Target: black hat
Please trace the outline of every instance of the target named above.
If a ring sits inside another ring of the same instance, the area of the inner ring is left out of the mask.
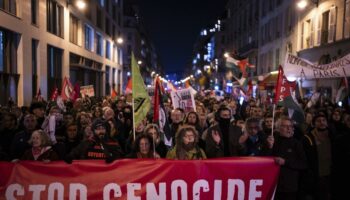
[[[33,113],[33,110],[39,108],[45,109],[45,105],[41,102],[33,102],[32,104],[31,102],[30,108],[30,112]]]
[[[101,126],[105,128],[107,131],[109,127],[108,122],[105,121],[105,120],[98,118],[94,120],[92,124],[92,130],[96,130],[97,128]]]
[[[315,124],[315,122],[318,118],[323,117],[327,119],[327,116],[325,112],[323,111],[320,111],[316,112],[312,120],[312,123]]]

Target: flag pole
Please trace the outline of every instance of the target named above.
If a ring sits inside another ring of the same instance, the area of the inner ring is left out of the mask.
[[[135,142],[136,138],[136,130],[135,125],[136,127],[135,122],[135,110],[134,112],[135,107],[134,102],[134,98],[132,94],[132,104],[133,118],[133,139]]]
[[[273,114],[272,125],[271,132],[271,136],[274,136],[274,128],[275,114],[276,104],[273,104]]]

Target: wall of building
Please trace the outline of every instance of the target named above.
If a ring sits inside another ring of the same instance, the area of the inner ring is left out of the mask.
[[[38,22],[36,26],[31,23],[31,1],[17,1],[17,17],[2,10],[0,12],[0,28],[9,30],[20,35],[20,39],[17,51],[17,70],[20,76],[17,95],[17,101],[18,105],[28,105],[32,99],[32,50],[32,38],[38,41],[37,57],[38,61],[37,65],[38,71],[38,86],[41,90],[41,94],[45,99],[50,95],[52,91],[48,91],[47,84],[47,62],[47,46],[50,45],[63,50],[62,71],[62,78],[70,76],[70,52],[102,64],[101,72],[104,72],[107,65],[118,70],[122,71],[122,59],[118,60],[118,51],[110,50],[112,55],[110,60],[105,58],[106,40],[110,41],[111,47],[118,47],[114,39],[106,34],[103,30],[95,26],[95,22],[87,19],[85,15],[72,5],[68,5],[66,0],[57,0],[58,4],[63,7],[63,35],[60,37],[47,31],[47,0],[38,0]],[[103,56],[96,54],[95,43],[92,51],[87,50],[84,45],[84,25],[87,24],[93,28],[95,37],[97,31],[103,36]],[[70,12],[79,19],[78,38],[78,45],[69,41],[69,30]],[[96,18],[96,1],[88,1],[91,11],[91,20]],[[117,77],[118,73],[114,78],[110,72],[110,80],[122,80],[122,77]],[[100,87],[102,96],[106,94],[104,83]],[[104,16],[110,15],[103,8],[102,10]],[[105,80],[105,75],[102,73],[102,84]],[[120,88],[123,83],[121,81]],[[115,52],[114,57],[112,52]],[[115,28],[120,29],[120,27]]]

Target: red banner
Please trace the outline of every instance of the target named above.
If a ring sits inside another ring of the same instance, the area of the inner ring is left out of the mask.
[[[23,161],[15,163],[0,162],[0,199],[126,199],[146,199],[150,200],[165,199],[206,199],[210,200],[231,199],[248,200],[260,199],[272,199],[274,191],[278,178],[279,166],[275,164],[272,158],[262,157],[239,157],[241,158],[217,159],[193,161],[181,161],[160,159],[156,160],[132,160],[128,159],[115,161],[111,164],[106,164],[102,161],[75,161],[70,165],[60,161],[56,162],[46,163],[31,161]]]

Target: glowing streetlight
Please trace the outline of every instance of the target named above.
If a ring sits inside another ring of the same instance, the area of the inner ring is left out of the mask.
[[[228,58],[229,57],[229,53],[225,52],[224,55],[225,58]]]
[[[117,43],[120,44],[124,43],[123,42],[123,39],[120,37],[117,38]]]
[[[141,66],[142,62],[140,59],[137,63],[138,63],[139,66],[140,64]]]
[[[297,6],[299,9],[303,9],[308,5],[308,1],[310,1],[316,5],[316,7],[318,7],[319,1],[320,0],[299,0],[297,4]]]
[[[86,2],[82,0],[77,0],[76,3],[77,8],[81,10],[85,9],[86,5]]]
[[[302,0],[297,3],[298,8],[303,9],[307,6],[307,1],[306,0]]]

